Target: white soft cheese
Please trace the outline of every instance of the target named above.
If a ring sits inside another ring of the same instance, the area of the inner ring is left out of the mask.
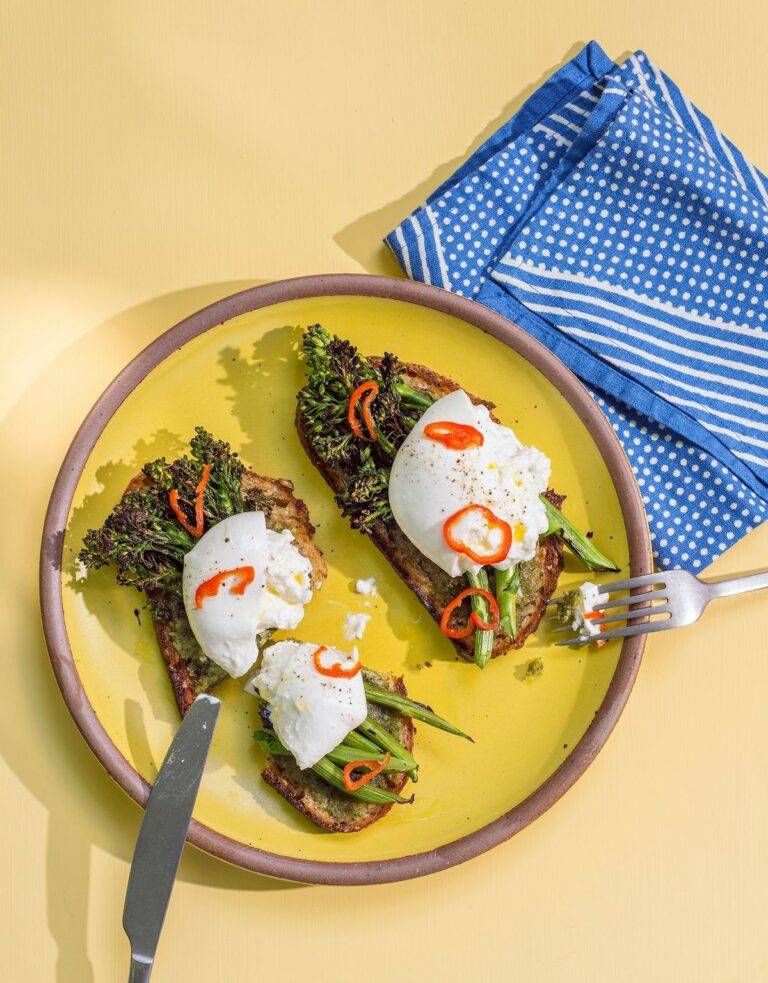
[[[442,533],[446,519],[472,504],[484,506],[512,528],[511,544],[505,557],[493,566],[503,570],[534,557],[538,540],[548,527],[546,511],[539,497],[547,488],[551,467],[549,459],[536,448],[522,445],[512,430],[494,422],[485,406],[473,404],[465,392],[458,390],[438,400],[426,410],[398,450],[392,466],[389,484],[389,500],[395,520],[417,549],[453,578],[467,571],[477,572],[481,567],[464,554],[449,547]],[[501,541],[501,532],[491,528],[475,513],[460,519],[453,532],[476,553],[490,555],[497,551]],[[483,436],[482,445],[459,451],[450,449],[424,434],[425,425],[446,421],[475,427]]]
[[[268,705],[272,725],[280,741],[291,753],[301,769],[310,768],[342,742],[346,736],[366,719],[367,707],[361,671],[351,678],[327,676],[317,671],[314,659],[318,644],[290,640],[274,643],[265,648],[259,671],[247,685],[246,690],[260,695]],[[352,668],[357,661],[357,654],[350,657],[333,648],[327,648],[321,655],[322,665],[329,666],[338,663],[345,669]]]
[[[586,635],[591,637],[601,634],[602,626],[594,624],[593,620],[584,617],[585,613],[594,611],[601,598],[600,588],[592,582],[585,582],[575,591],[574,618],[572,625],[573,629],[581,635]]]
[[[240,676],[252,667],[258,655],[257,636],[263,631],[279,628],[293,630],[304,615],[304,606],[312,599],[311,564],[296,548],[290,531],[277,533],[267,529],[263,512],[257,511],[233,515],[210,528],[185,557],[182,583],[184,604],[191,628],[204,653],[231,676]],[[215,596],[206,597],[198,609],[194,600],[198,587],[218,573],[252,566],[255,576],[242,594],[233,594],[229,588],[237,583],[234,576],[224,581]]]

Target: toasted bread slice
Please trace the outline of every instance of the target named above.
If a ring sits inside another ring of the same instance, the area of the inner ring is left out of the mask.
[[[262,776],[274,789],[313,823],[331,832],[353,832],[363,829],[381,818],[392,808],[391,804],[378,805],[363,802],[332,787],[311,770],[300,770],[293,757],[269,755]],[[415,729],[411,718],[393,710],[369,703],[369,714],[394,735],[408,751],[413,752]],[[388,674],[379,674],[364,668],[364,677],[367,681],[399,693],[407,696],[402,678]],[[375,777],[372,782],[397,794],[401,792],[407,780],[406,773],[392,773]]]
[[[444,607],[467,585],[462,578],[453,579],[417,550],[394,520],[377,521],[369,536],[386,557],[400,576],[416,594],[434,618],[439,623]],[[517,630],[514,638],[502,630],[496,632],[492,657],[497,657],[512,649],[518,649],[538,626],[547,604],[555,589],[563,566],[562,546],[556,535],[540,538],[536,557],[521,565],[521,584],[517,606]],[[409,387],[438,398],[462,388],[456,382],[426,367],[413,363],[404,363],[401,367],[403,380]],[[333,490],[338,493],[344,486],[346,479],[343,471],[328,466],[319,458],[307,436],[301,413],[297,410],[296,425],[300,439],[309,457]],[[459,655],[469,661],[473,659],[473,637],[453,641]],[[493,415],[494,404],[468,393],[473,403],[486,405]],[[549,490],[547,495],[558,508],[562,502],[562,497]],[[372,358],[374,365],[379,360]]]
[[[184,715],[199,694],[210,690],[228,674],[204,655],[191,630],[182,604],[175,596],[171,599],[156,592],[147,594],[153,613],[153,624],[163,660],[165,664],[180,714]],[[313,541],[315,530],[304,502],[294,495],[293,484],[288,480],[265,477],[247,469],[243,474],[242,486],[245,498],[251,507],[264,512],[268,528],[278,531],[288,529],[293,535],[297,548],[310,562],[312,569],[311,580],[314,591],[319,588],[327,575],[327,568],[322,554]],[[132,480],[126,491],[131,491],[148,485],[150,481],[143,473]]]

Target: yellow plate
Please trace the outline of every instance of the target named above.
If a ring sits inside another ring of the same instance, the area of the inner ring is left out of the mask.
[[[650,548],[638,493],[622,451],[599,410],[567,369],[527,335],[477,305],[432,288],[382,277],[311,277],[253,289],[214,305],[166,333],[122,372],[85,421],[62,468],[49,509],[42,565],[43,610],[51,655],[65,698],[83,733],[106,767],[131,795],[143,802],[179,720],[147,611],[139,593],[116,586],[111,569],[79,578],[76,557],[86,530],[101,523],[145,460],[182,452],[197,423],[230,442],[247,465],[262,473],[289,478],[309,508],[330,574],[295,634],[309,641],[346,647],[341,628],[346,611],[362,611],[372,616],[360,649],[365,665],[403,674],[409,692],[473,735],[474,745],[421,725],[416,746],[420,769],[414,806],[394,808],[385,819],[357,834],[325,834],[311,825],[259,778],[263,755],[250,737],[258,722],[253,702],[232,679],[218,689],[223,705],[189,838],[210,852],[258,871],[299,880],[351,883],[415,876],[460,861],[502,841],[549,806],[577,778],[603,743],[630,693],[643,641],[611,642],[601,650],[557,650],[542,628],[521,650],[494,661],[483,672],[459,660],[428,614],[369,541],[351,530],[337,512],[331,493],[307,459],[293,429],[295,398],[304,376],[297,352],[303,328],[317,321],[370,354],[391,350],[405,360],[424,363],[498,404],[498,415],[524,442],[539,446],[553,462],[552,486],[567,496],[567,515],[626,571],[633,551],[632,574],[650,572]],[[355,579],[375,576],[381,596],[368,600],[352,592]],[[581,582],[586,572],[569,558],[560,587]],[[543,659],[543,674],[525,677],[532,658]]]

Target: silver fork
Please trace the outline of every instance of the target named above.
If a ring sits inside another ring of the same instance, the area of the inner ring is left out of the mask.
[[[627,620],[627,626],[602,632],[593,636],[580,635],[557,642],[561,646],[579,646],[593,642],[656,632],[686,626],[697,621],[711,600],[768,587],[768,571],[715,582],[707,582],[684,570],[670,570],[600,585],[600,595],[610,595],[595,605],[595,610],[606,611],[612,608],[633,606],[628,610],[609,614],[591,621],[592,625],[599,626]],[[643,592],[623,596],[625,591],[633,592],[642,587]],[[660,620],[646,620],[657,616],[662,616]],[[623,595],[611,597],[617,591]]]

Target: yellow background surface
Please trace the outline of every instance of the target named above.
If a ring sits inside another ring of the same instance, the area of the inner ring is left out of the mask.
[[[63,453],[85,411],[120,367],[159,332],[209,301],[256,282],[316,271],[396,272],[378,240],[510,112],[540,79],[593,36],[614,56],[642,46],[760,167],[768,167],[768,81],[763,70],[768,8],[764,3],[325,3],[40,3],[12,0],[0,9],[2,358],[0,362],[3,684],[0,716],[1,980],[76,983],[124,978],[129,954],[120,926],[125,881],[141,813],[106,776],[81,740],[61,702],[45,656],[37,610],[37,551],[44,506]],[[183,859],[153,981],[392,979],[568,981],[762,981],[768,979],[766,729],[768,597],[725,600],[692,629],[650,639],[635,692],[611,740],[581,781],[543,818],[495,852],[425,880],[367,889],[297,887],[248,875],[188,849]],[[768,526],[732,550],[710,572],[721,575],[767,565]]]

